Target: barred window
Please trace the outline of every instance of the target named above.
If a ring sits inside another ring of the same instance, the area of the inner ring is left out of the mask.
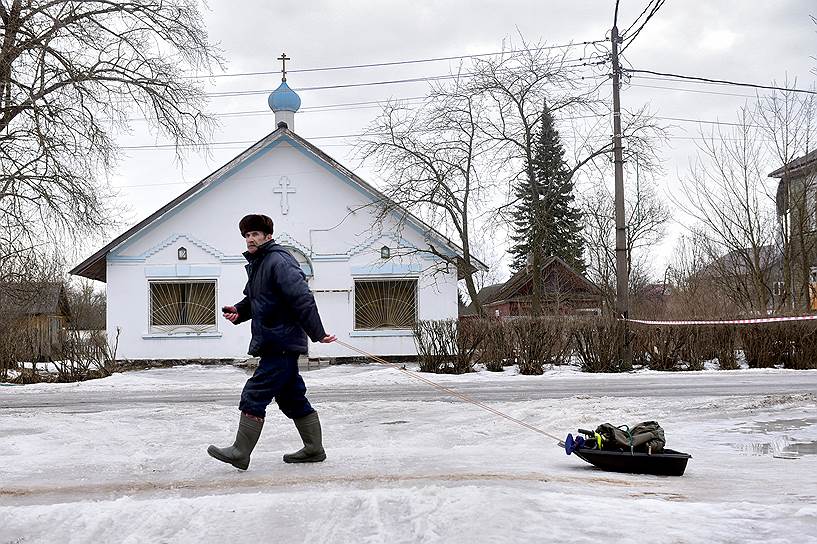
[[[150,282],[150,320],[151,332],[203,332],[216,330],[216,314],[215,281],[198,281],[196,282]]]
[[[368,280],[366,281],[355,281],[355,329],[410,329],[415,326],[417,315],[417,280]]]

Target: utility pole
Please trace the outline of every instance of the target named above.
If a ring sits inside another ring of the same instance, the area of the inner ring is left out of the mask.
[[[613,144],[615,179],[615,211],[616,233],[616,318],[626,320],[629,310],[628,281],[627,243],[625,219],[624,192],[623,153],[621,131],[620,96],[620,69],[618,51],[620,41],[616,21],[611,31],[613,75],[612,73],[613,95]],[[619,346],[619,359],[627,363],[633,361],[630,347],[627,321],[623,321],[622,331]]]

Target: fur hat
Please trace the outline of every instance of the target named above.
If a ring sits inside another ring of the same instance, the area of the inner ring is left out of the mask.
[[[243,237],[248,232],[253,231],[257,231],[272,235],[274,226],[271,218],[265,215],[255,214],[249,214],[242,218],[239,223],[239,229]]]

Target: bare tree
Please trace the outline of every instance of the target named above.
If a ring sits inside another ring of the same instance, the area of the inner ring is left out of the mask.
[[[545,106],[555,118],[597,119],[582,125],[583,131],[574,124],[573,163],[567,165],[567,180],[571,180],[582,169],[609,155],[613,149],[612,141],[608,137],[609,125],[602,128],[603,120],[611,120],[610,107],[599,95],[599,88],[608,79],[603,75],[598,84],[588,87],[582,75],[587,73],[585,66],[606,63],[605,55],[596,55],[578,63],[568,57],[574,52],[568,47],[557,54],[539,44],[529,44],[522,39],[522,49],[502,55],[475,60],[469,85],[472,93],[486,97],[490,109],[485,123],[481,126],[484,137],[496,144],[494,159],[504,165],[509,188],[522,179],[531,188],[533,224],[547,225],[548,207],[541,202],[543,191],[534,167],[537,132],[541,129]],[[641,109],[626,122],[625,134],[629,139],[631,156],[641,152],[645,166],[653,164],[653,141],[662,136],[662,129]],[[532,313],[540,314],[543,297],[541,271],[545,256],[534,249],[530,265],[533,277]],[[517,204],[510,189],[506,201],[498,210],[505,221],[510,221],[509,211]]]
[[[364,159],[372,160],[386,180],[383,192],[387,198],[381,204],[380,218],[395,210],[408,210],[458,242],[463,255],[451,255],[431,242],[422,250],[453,266],[464,279],[468,296],[482,316],[483,311],[478,299],[474,274],[478,268],[474,260],[471,229],[492,181],[490,165],[485,163],[484,156],[488,143],[479,137],[479,126],[483,121],[483,106],[479,97],[468,93],[457,79],[449,86],[435,88],[421,108],[410,110],[398,104],[389,104],[361,140],[359,149]]]
[[[95,291],[93,281],[82,278],[72,284],[66,285],[66,293],[71,314],[70,328],[74,330],[103,330],[106,326],[106,297],[104,292]]]
[[[128,130],[130,115],[142,115],[153,128],[173,142],[180,156],[183,145],[204,143],[212,120],[201,112],[205,97],[200,82],[185,76],[186,71],[208,72],[222,61],[208,41],[196,0],[144,0],[136,1],[92,0],[0,0],[0,21],[2,25],[0,44],[0,216],[3,224],[0,239],[0,267],[26,268],[26,259],[44,243],[55,238],[57,243],[100,232],[111,220],[108,192],[99,177],[116,163],[115,133]]]
[[[806,174],[792,171],[792,162],[814,150],[817,106],[814,95],[781,91],[776,91],[758,98],[752,113],[766,146],[770,160],[776,161],[780,179],[776,192],[768,197],[776,202],[780,233],[777,242],[783,258],[782,269],[785,292],[784,305],[794,309],[808,307],[810,296],[809,286],[811,269],[817,250],[817,240],[813,234],[817,226],[817,181],[813,172]],[[784,87],[796,87],[796,82],[785,81]]]
[[[517,203],[512,187],[519,180],[528,180],[537,201],[533,207],[544,215],[549,212],[539,201],[542,193],[533,164],[537,130],[541,127],[545,101],[550,112],[557,116],[575,113],[593,118],[609,116],[605,106],[598,96],[598,87],[587,89],[578,70],[589,63],[570,60],[571,47],[557,52],[540,44],[529,44],[523,41],[522,48],[487,58],[476,58],[448,84],[438,84],[420,109],[412,111],[391,103],[364,137],[360,149],[364,159],[373,160],[386,180],[385,194],[391,202],[411,211],[452,237],[463,249],[464,259],[447,256],[432,246],[427,249],[444,261],[455,265],[465,280],[468,296],[482,310],[476,298],[476,284],[473,277],[473,228],[486,212],[507,226],[510,222],[510,212]],[[606,136],[606,127],[603,134],[579,135],[572,151],[579,158],[568,167],[570,177],[612,151],[612,143]],[[652,140],[662,132],[642,110],[631,116],[627,134],[630,139],[633,155],[644,150],[644,165],[651,164]],[[533,313],[540,313],[543,299],[541,269],[545,256],[534,250],[532,267],[534,280]],[[595,61],[606,62],[601,55]]]
[[[625,207],[627,242],[629,287],[632,291],[644,286],[651,277],[649,249],[664,239],[666,226],[671,217],[667,204],[659,197],[653,180],[636,178],[636,182],[625,186]],[[590,278],[603,290],[606,301],[610,307],[614,306],[616,287],[615,225],[615,212],[613,195],[603,182],[596,182],[593,188],[585,193],[580,202],[583,213],[585,245],[587,250]]]
[[[697,221],[706,243],[706,251],[712,260],[707,273],[712,281],[718,284],[740,308],[746,311],[767,311],[771,302],[770,278],[777,232],[773,197],[767,187],[763,143],[753,122],[753,117],[748,105],[740,109],[737,123],[729,130],[720,125],[703,135],[698,144],[699,152],[687,178],[681,180],[682,198],[674,199],[679,207]]]
[[[681,318],[719,318],[732,315],[739,309],[731,300],[729,289],[723,290],[723,275],[713,267],[713,263],[720,256],[711,254],[712,245],[701,228],[691,227],[689,233],[680,236],[672,251],[672,256],[666,272],[667,282],[672,289],[670,316]]]

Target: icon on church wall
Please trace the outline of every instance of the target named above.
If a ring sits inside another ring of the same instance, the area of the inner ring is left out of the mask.
[[[282,176],[278,181],[278,186],[273,188],[273,192],[281,195],[280,201],[281,211],[282,215],[287,215],[290,209],[289,202],[289,195],[295,193],[296,191],[294,184],[287,176]]]
[[[381,258],[385,260],[390,258],[390,248],[387,246],[383,246],[380,250],[380,254]]]
[[[178,260],[187,260],[187,249],[183,246],[178,248],[177,253]]]

